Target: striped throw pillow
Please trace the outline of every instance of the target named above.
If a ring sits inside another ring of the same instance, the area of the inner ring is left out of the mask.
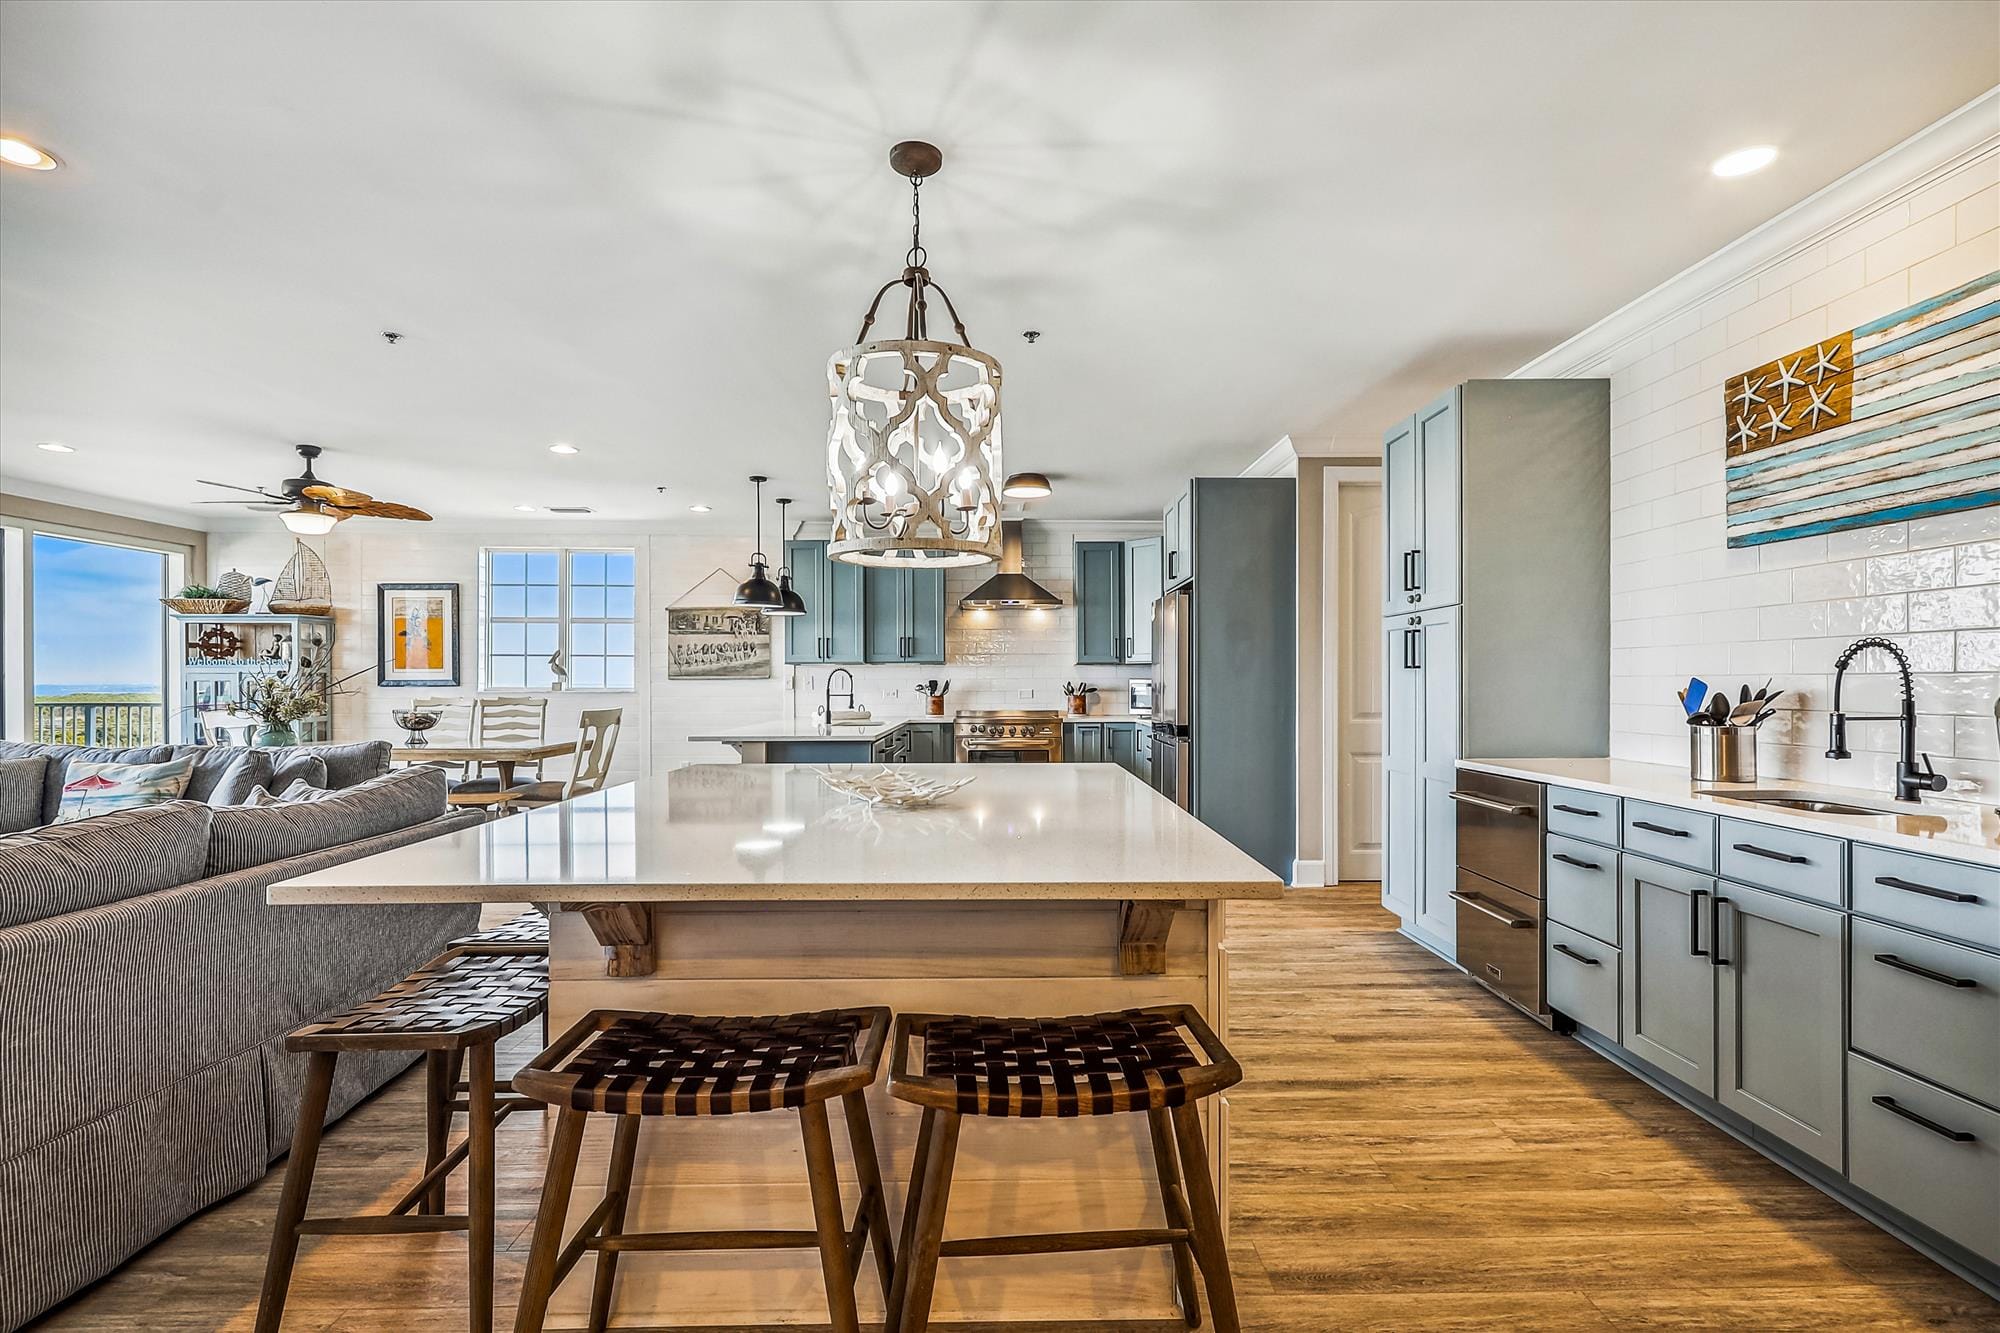
[[[69,763],[55,823],[68,823],[117,810],[133,809],[181,799],[189,783],[195,761],[192,755],[156,764],[127,764],[74,761]]]

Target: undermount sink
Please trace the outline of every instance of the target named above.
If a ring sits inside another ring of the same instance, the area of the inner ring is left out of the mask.
[[[1896,816],[1918,812],[1918,805],[1861,804],[1831,795],[1820,795],[1805,791],[1749,791],[1745,792],[1720,792],[1714,793],[1727,799],[1823,814],[1871,816]]]

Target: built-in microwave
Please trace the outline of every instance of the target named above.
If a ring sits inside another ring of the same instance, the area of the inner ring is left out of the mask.
[[[1149,678],[1128,680],[1128,698],[1127,711],[1134,714],[1143,714],[1150,715],[1153,709],[1153,698],[1154,682]]]

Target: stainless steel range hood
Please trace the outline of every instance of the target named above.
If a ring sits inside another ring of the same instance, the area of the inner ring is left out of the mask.
[[[1007,610],[1061,607],[1062,600],[1024,574],[1022,558],[1022,521],[1008,521],[1002,523],[1002,550],[999,563],[1000,571],[961,600],[961,608]]]

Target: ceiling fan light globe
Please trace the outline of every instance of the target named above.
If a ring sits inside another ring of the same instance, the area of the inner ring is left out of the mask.
[[[281,512],[279,516],[286,527],[296,535],[326,535],[341,521],[343,516],[309,501],[302,501],[296,505]]]

